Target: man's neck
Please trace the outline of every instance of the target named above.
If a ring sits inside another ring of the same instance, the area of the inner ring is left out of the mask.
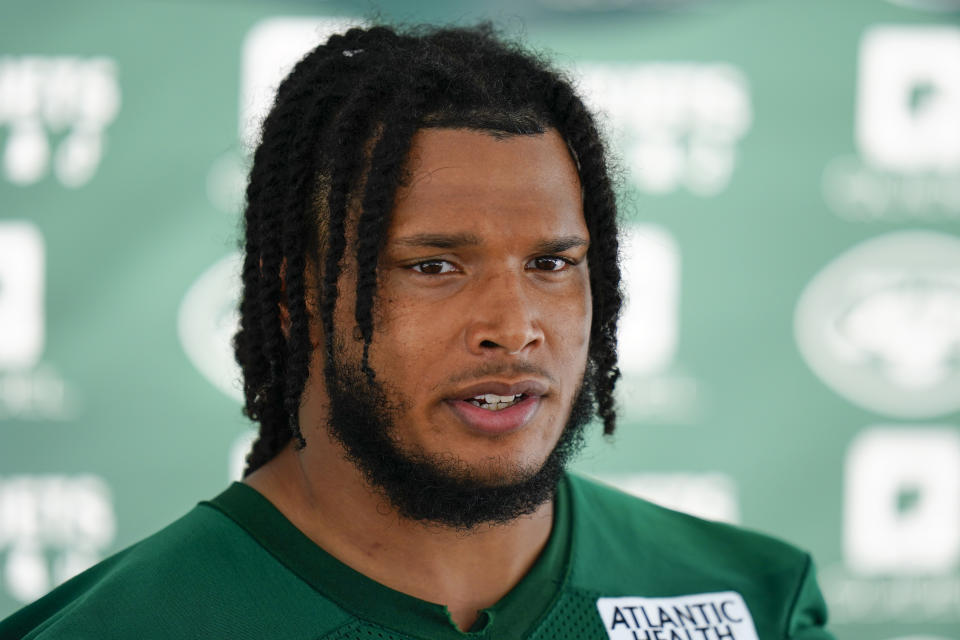
[[[311,441],[310,465],[289,445],[271,461],[246,478],[245,482],[266,497],[304,534],[341,562],[385,586],[418,598],[447,606],[454,621],[462,631],[468,630],[476,620],[479,610],[493,605],[516,585],[531,568],[547,542],[552,528],[553,503],[545,503],[532,514],[502,525],[481,525],[468,532],[409,520],[399,516],[383,496],[369,487],[356,467],[344,458],[339,445],[332,441],[322,443]]]

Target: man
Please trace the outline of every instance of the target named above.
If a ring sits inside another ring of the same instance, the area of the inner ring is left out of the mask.
[[[769,538],[668,511],[567,474],[564,465],[581,443],[583,427],[596,414],[609,434],[615,427],[612,393],[617,378],[615,332],[620,303],[615,207],[602,145],[592,118],[566,81],[532,56],[497,40],[488,28],[426,30],[402,34],[380,27],[337,35],[305,57],[281,86],[254,160],[247,193],[244,289],[235,355],[243,368],[247,414],[261,425],[243,480],[154,536],[97,565],[0,625],[1,638],[164,637],[296,638],[447,638],[826,639],[825,613],[808,556]]]

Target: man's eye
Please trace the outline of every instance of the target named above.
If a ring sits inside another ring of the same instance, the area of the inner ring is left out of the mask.
[[[528,268],[531,268],[542,271],[559,271],[574,263],[570,260],[557,256],[542,256],[533,259],[528,264]]]
[[[429,260],[414,264],[411,267],[414,271],[428,275],[436,275],[453,272],[456,270],[453,264],[445,260]]]

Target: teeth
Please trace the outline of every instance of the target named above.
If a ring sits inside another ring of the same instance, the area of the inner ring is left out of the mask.
[[[515,395],[506,396],[502,396],[494,394],[485,394],[485,395],[475,397],[478,399],[483,398],[483,401],[488,404],[513,402],[517,398],[519,394]]]
[[[514,405],[524,394],[518,394],[506,396],[502,396],[495,394],[483,394],[474,397],[469,400],[470,403],[481,408],[489,410],[498,411]]]

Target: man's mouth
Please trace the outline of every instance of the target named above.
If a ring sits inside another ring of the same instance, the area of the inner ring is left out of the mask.
[[[500,411],[516,404],[526,398],[525,394],[516,394],[504,396],[490,393],[482,394],[466,399],[467,402],[479,408],[491,411]]]
[[[529,423],[537,412],[543,400],[551,390],[547,384],[537,379],[528,379],[515,382],[491,380],[477,382],[454,391],[445,403],[460,421],[475,432],[492,436],[503,435],[517,430]]]

